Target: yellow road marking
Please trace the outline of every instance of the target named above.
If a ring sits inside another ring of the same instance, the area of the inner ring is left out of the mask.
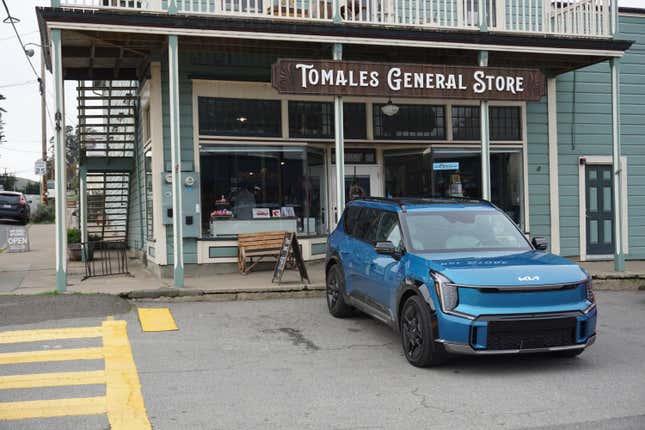
[[[8,331],[0,333],[0,344],[8,344],[30,342],[82,338],[97,338],[102,336],[102,327],[86,327],[70,328],[52,329],[32,330]]]
[[[98,346],[93,348],[85,348],[67,349],[53,350],[33,351],[6,353],[0,353],[0,364],[13,364],[39,362],[56,361],[81,360],[103,359],[103,349]]]
[[[149,430],[151,426],[146,413],[137,371],[128,339],[125,321],[104,321],[103,326],[103,346],[105,359],[107,414],[112,430]]]
[[[143,331],[148,332],[171,331],[178,329],[174,319],[169,309],[167,308],[138,308],[138,312],[139,318]]]
[[[24,388],[49,387],[100,384],[105,384],[106,380],[105,372],[102,369],[97,371],[69,372],[31,374],[4,376],[0,376],[0,389],[17,389]]]
[[[12,402],[6,402],[0,403],[0,420],[11,420],[41,418],[80,415],[94,415],[106,413],[106,408],[107,402],[105,397],[76,398]]]

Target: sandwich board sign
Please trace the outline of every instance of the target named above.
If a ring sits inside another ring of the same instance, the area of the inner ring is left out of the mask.
[[[27,252],[30,250],[29,243],[28,229],[24,226],[10,226],[7,232],[7,237],[6,241],[7,245],[7,252],[12,253]]]

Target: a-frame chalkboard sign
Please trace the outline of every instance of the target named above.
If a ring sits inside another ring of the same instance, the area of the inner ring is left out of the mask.
[[[280,282],[284,273],[288,265],[297,268],[299,272],[302,281],[310,284],[310,281],[304,262],[302,255],[295,233],[291,232],[287,232],[285,235],[278,259],[275,266],[272,281],[273,283]]]

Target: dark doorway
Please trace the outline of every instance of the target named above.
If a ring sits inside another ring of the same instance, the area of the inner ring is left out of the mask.
[[[613,198],[614,191],[611,165],[587,165],[585,177],[586,179],[586,229],[587,255],[608,255],[613,253],[614,247],[614,224],[613,219],[614,215]]]

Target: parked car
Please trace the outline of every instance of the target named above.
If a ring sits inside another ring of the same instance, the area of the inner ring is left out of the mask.
[[[23,194],[19,192],[4,191],[0,191],[0,219],[9,219],[17,221],[24,225],[28,223],[30,216],[30,208]]]
[[[440,364],[451,354],[507,354],[549,352],[564,356],[576,356],[595,341],[597,313],[590,276],[574,262],[546,252],[547,242],[542,238],[533,238],[530,242],[509,217],[491,203],[477,200],[455,199],[366,199],[349,202],[336,228],[329,238],[326,262],[326,287],[329,312],[336,317],[348,317],[355,307],[400,331],[405,356],[415,367]]]

